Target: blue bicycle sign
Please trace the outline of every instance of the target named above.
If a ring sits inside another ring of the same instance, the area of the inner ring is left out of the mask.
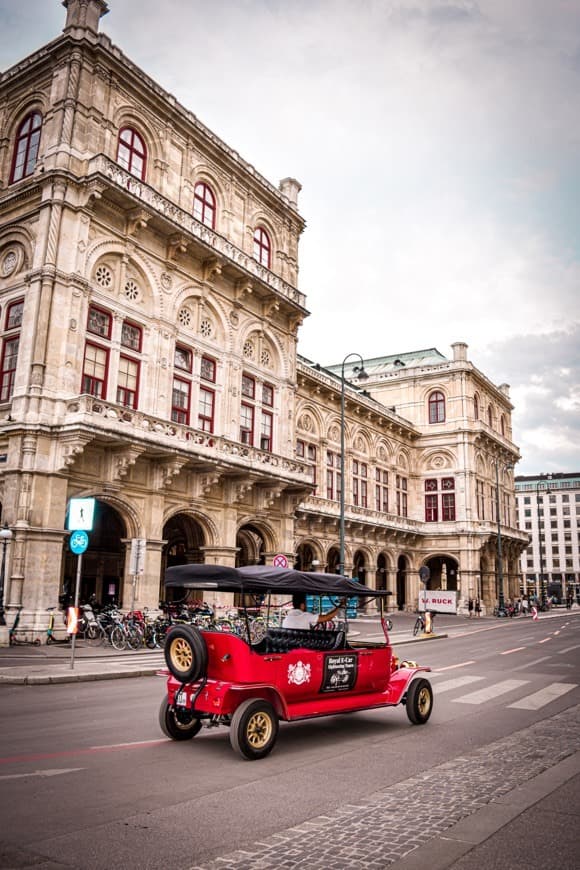
[[[87,533],[82,530],[76,530],[71,533],[69,543],[70,549],[73,554],[79,555],[83,553],[87,550],[89,543],[89,538]]]

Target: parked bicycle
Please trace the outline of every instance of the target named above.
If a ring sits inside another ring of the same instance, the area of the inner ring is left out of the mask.
[[[12,626],[9,630],[9,645],[30,645],[39,646],[41,641],[39,637],[34,637],[34,633],[33,629],[23,629],[19,628],[21,613],[23,606],[18,606],[14,622]]]

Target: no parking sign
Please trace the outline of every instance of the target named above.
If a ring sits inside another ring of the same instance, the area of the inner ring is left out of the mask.
[[[283,554],[277,554],[273,560],[273,566],[277,568],[281,568],[286,569],[288,568],[288,561],[287,557]]]

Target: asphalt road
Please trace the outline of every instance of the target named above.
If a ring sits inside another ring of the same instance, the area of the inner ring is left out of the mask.
[[[446,640],[404,645],[398,655],[431,665],[436,707],[426,727],[411,726],[403,707],[282,725],[274,753],[260,762],[244,762],[231,749],[227,729],[203,730],[193,742],[175,743],[164,738],[156,721],[165,681],[157,677],[51,686],[3,686],[0,690],[0,745],[1,867],[84,868],[173,868],[210,867],[221,856],[221,867],[381,867],[399,860],[403,866],[411,849],[429,846],[450,823],[497,801],[580,750],[580,617],[563,616],[548,620],[497,621],[457,627]]]

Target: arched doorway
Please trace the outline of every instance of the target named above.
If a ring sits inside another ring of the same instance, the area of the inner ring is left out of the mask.
[[[236,567],[240,567],[250,565],[265,565],[265,555],[267,548],[263,532],[257,527],[252,524],[246,524],[239,529],[236,538],[236,545],[237,549],[236,558]]]
[[[404,610],[407,604],[407,591],[406,584],[408,569],[408,558],[402,555],[398,557],[397,564],[396,589],[397,609],[400,611]]]
[[[206,541],[204,531],[200,524],[191,516],[182,513],[172,516],[165,524],[163,530],[163,537],[166,542],[163,552],[162,567],[162,578],[165,573],[165,569],[177,565],[194,563],[199,564],[204,562],[203,547]],[[162,579],[160,585],[160,599],[172,602],[183,600],[187,595],[186,590],[177,587],[165,589]]]
[[[442,555],[440,556],[434,556],[427,560],[426,564],[430,571],[430,578],[427,584],[427,589],[457,590],[458,572],[458,564],[457,560],[450,556]]]
[[[377,559],[376,580],[376,586],[377,590],[387,590],[387,560],[385,554],[380,553]]]
[[[296,570],[305,571],[322,570],[323,568],[317,560],[316,555],[311,545],[307,543],[302,543],[298,547],[294,566]]]
[[[340,554],[338,549],[333,547],[329,550],[327,558],[327,572],[333,574],[340,573]]]
[[[127,527],[122,517],[116,509],[106,502],[96,499],[93,525],[93,529],[89,533],[89,547],[83,556],[79,595],[80,603],[87,602],[92,594],[100,604],[116,603],[122,605],[122,597],[126,552],[124,541],[127,537]],[[62,592],[74,599],[75,592],[78,557],[71,553],[67,545],[65,549],[63,585]]]

